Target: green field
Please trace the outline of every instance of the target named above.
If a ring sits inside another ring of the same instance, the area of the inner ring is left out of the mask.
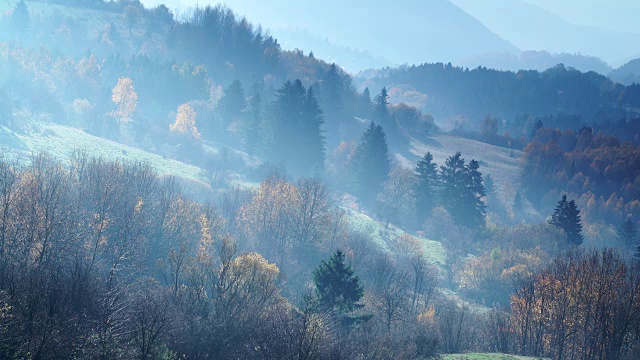
[[[443,355],[440,359],[447,360],[538,360],[543,358],[527,357],[503,354],[483,353],[471,353],[467,354],[451,354]]]

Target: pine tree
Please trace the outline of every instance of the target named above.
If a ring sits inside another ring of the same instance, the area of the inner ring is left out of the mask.
[[[637,227],[635,223],[629,216],[624,223],[620,226],[617,232],[620,241],[627,246],[638,246],[638,236]]]
[[[255,155],[260,154],[263,146],[262,125],[262,120],[263,116],[262,109],[262,96],[258,85],[254,87],[253,94],[249,101],[249,106],[248,115],[249,125],[246,132],[245,139],[245,148],[250,154]]]
[[[465,161],[461,156],[461,152],[457,152],[445,161],[445,165],[441,166],[439,175],[441,187],[441,203],[454,219],[457,223],[462,224],[464,215],[462,210],[464,207],[466,179],[466,168]]]
[[[241,83],[239,80],[235,80],[226,88],[222,97],[219,101],[218,107],[223,123],[229,131],[228,127],[235,122],[242,120],[242,117],[247,107],[245,92]]]
[[[12,12],[11,16],[11,20],[16,30],[21,31],[25,31],[29,28],[30,24],[30,17],[27,6],[24,0],[20,0],[15,6]],[[22,33],[21,36],[25,36]]]
[[[433,155],[428,151],[417,164],[415,171],[417,174],[417,180],[416,187],[414,191],[416,195],[416,214],[418,225],[422,224],[436,204],[438,177],[437,165],[433,161]]]
[[[388,125],[390,120],[388,94],[386,88],[383,88],[380,94],[376,96],[374,100],[373,109],[372,120],[379,124],[383,124]]]
[[[388,176],[391,167],[388,152],[388,148],[386,140],[386,136],[382,127],[371,122],[369,126],[361,138],[360,143],[356,151],[354,162],[355,166],[354,183],[355,190],[362,200],[369,202],[376,199],[377,194],[382,190],[382,187]]]
[[[577,207],[575,200],[567,201],[567,196],[565,193],[558,203],[548,223],[563,230],[567,236],[568,242],[573,245],[581,245],[583,241],[580,211]]]
[[[361,107],[360,112],[361,112],[360,116],[364,118],[369,118],[371,114],[372,108],[372,104],[370,92],[369,87],[365,88],[361,96]]]
[[[302,122],[298,151],[302,151],[302,166],[317,173],[323,170],[325,158],[325,138],[322,133],[322,129],[324,122],[323,113],[313,93],[313,89],[310,87],[307,92],[305,99],[302,117]]]
[[[293,82],[286,82],[278,92],[273,107],[275,112],[273,143],[271,154],[274,161],[279,162],[295,173],[308,174],[322,170],[324,162],[324,149],[325,139],[322,134],[323,116],[322,111],[311,89],[307,91],[299,79]]]
[[[483,199],[486,195],[482,174],[479,170],[480,166],[476,160],[471,160],[466,170],[466,181],[467,183],[465,188],[464,203],[466,216],[465,217],[465,223],[471,227],[478,227],[484,225],[486,214],[486,205]]]
[[[354,317],[349,314],[364,307],[360,302],[364,294],[364,290],[360,283],[358,276],[355,276],[353,268],[345,263],[345,256],[343,252],[338,249],[331,257],[328,262],[323,260],[319,267],[313,271],[313,275],[319,306],[321,311],[341,316],[343,324],[352,324],[358,320],[366,320],[367,316]]]

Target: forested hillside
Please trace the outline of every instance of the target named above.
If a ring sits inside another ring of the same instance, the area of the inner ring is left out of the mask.
[[[438,64],[372,70],[355,79],[338,65],[317,59],[313,53],[281,48],[277,39],[224,6],[195,7],[175,15],[164,6],[146,8],[137,1],[68,0],[20,1],[0,4],[0,359],[526,359],[636,359],[640,353],[640,201],[638,87],[619,85],[601,75],[556,66],[548,70],[512,72]]]

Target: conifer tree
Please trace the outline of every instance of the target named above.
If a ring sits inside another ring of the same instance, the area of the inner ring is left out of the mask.
[[[624,244],[628,246],[638,246],[638,236],[637,227],[631,217],[628,217],[624,223],[620,226],[617,232],[619,240]]]
[[[322,128],[324,123],[323,113],[321,108],[313,93],[313,88],[310,87],[307,92],[304,103],[302,118],[301,131],[298,150],[302,152],[302,158],[303,164],[306,168],[316,172],[322,171],[325,159],[325,139]]]
[[[219,99],[218,107],[223,123],[226,128],[233,123],[241,119],[247,107],[247,103],[243,86],[239,80],[234,80],[225,90],[223,96]]]
[[[30,16],[28,11],[27,6],[24,0],[20,0],[15,6],[11,14],[11,21],[13,22],[13,26],[19,31],[25,31],[29,28],[30,24]],[[21,36],[25,36],[22,33]]]
[[[479,170],[480,166],[476,160],[471,160],[466,170],[466,179],[467,183],[465,189],[464,201],[466,213],[465,222],[468,226],[473,227],[483,226],[486,214],[486,205],[483,199],[486,195],[482,174]]]
[[[567,201],[567,195],[564,194],[558,203],[548,223],[563,230],[567,236],[568,242],[573,245],[581,245],[583,241],[580,211],[577,207],[575,200]]]
[[[383,184],[387,179],[390,169],[390,163],[385,133],[381,126],[371,122],[369,126],[361,138],[360,143],[356,151],[355,159],[355,174],[354,185],[356,193],[365,201],[373,201],[382,189]]]
[[[439,175],[441,187],[441,202],[443,206],[459,224],[463,223],[463,215],[462,210],[464,206],[466,179],[466,168],[465,161],[461,156],[461,152],[457,152],[445,161],[445,165],[441,166]]]
[[[358,320],[366,320],[366,316],[355,317],[350,314],[364,307],[360,302],[364,294],[364,290],[360,283],[358,276],[355,276],[353,268],[345,263],[345,256],[343,252],[338,249],[331,257],[328,262],[323,260],[319,267],[314,270],[313,275],[319,306],[321,311],[340,316],[343,324],[352,324]]]
[[[261,152],[263,143],[262,128],[262,96],[259,91],[254,91],[254,95],[250,98],[249,103],[248,117],[249,123],[245,138],[245,148],[251,155],[257,155]]]
[[[383,88],[380,94],[375,97],[373,105],[373,109],[372,120],[380,124],[388,125],[390,120],[388,94],[386,88]]]
[[[372,104],[370,92],[369,87],[365,88],[361,96],[361,107],[360,112],[361,112],[360,116],[364,118],[369,118],[371,114],[372,108]]]
[[[417,180],[414,192],[416,196],[416,214],[418,225],[422,224],[436,204],[438,177],[437,165],[433,161],[433,155],[428,151],[417,164],[415,169]]]
[[[292,82],[288,81],[279,89],[273,106],[275,114],[272,154],[273,160],[281,163],[295,173],[303,173],[307,174],[321,170],[324,162],[324,149],[325,139],[322,134],[323,116],[322,111],[311,89],[307,91],[299,80]]]

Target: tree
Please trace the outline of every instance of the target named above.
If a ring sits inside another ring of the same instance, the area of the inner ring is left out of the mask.
[[[624,245],[629,246],[638,246],[638,235],[637,226],[631,217],[628,217],[624,223],[618,228],[617,234],[619,239]]]
[[[484,224],[486,213],[486,205],[483,199],[486,195],[482,174],[479,170],[480,166],[476,160],[470,160],[466,173],[465,204],[466,213],[465,222],[472,227],[478,227]]]
[[[551,217],[547,222],[552,225],[563,230],[567,237],[568,242],[573,245],[580,245],[583,241],[583,237],[581,233],[582,229],[580,211],[577,207],[575,200],[567,201],[567,196],[565,193],[558,203]]]
[[[359,276],[355,276],[353,268],[345,263],[345,256],[343,252],[338,249],[331,257],[328,262],[323,260],[319,267],[313,273],[313,278],[316,288],[316,294],[318,298],[320,310],[341,316],[344,324],[350,324],[359,318],[350,317],[349,314],[364,307],[360,302],[364,294],[364,290],[360,284]]]
[[[322,133],[323,117],[322,111],[311,89],[306,90],[301,81],[297,80],[293,82],[288,81],[278,91],[273,106],[275,115],[274,124],[273,144],[271,153],[273,160],[283,163],[287,168],[295,173],[312,173],[322,169],[324,164],[324,148],[325,140]]]
[[[112,92],[112,100],[117,106],[117,110],[111,113],[113,116],[121,122],[119,123],[125,124],[129,123],[132,119],[137,107],[138,96],[134,88],[132,78],[119,78],[117,83]]]
[[[416,197],[416,215],[419,225],[423,223],[437,203],[438,177],[437,165],[433,161],[433,155],[428,151],[417,164],[415,170],[417,179],[414,192]]]
[[[374,99],[373,108],[372,120],[379,124],[383,124],[388,125],[390,120],[388,94],[385,86],[381,91]]]
[[[253,90],[253,94],[249,101],[248,117],[249,123],[245,139],[245,148],[250,154],[257,155],[261,152],[263,143],[262,124],[263,116],[262,103],[261,86],[259,85],[255,85]]]
[[[123,17],[123,21],[127,26],[130,36],[132,33],[132,29],[141,21],[142,17],[141,10],[136,6],[132,5],[128,5],[124,8]]]
[[[187,104],[183,104],[179,106],[178,111],[175,122],[172,124],[170,124],[170,131],[183,135],[187,135],[194,139],[199,139],[201,135],[196,126],[196,111]]]
[[[465,161],[461,156],[461,152],[457,152],[445,161],[445,165],[441,166],[439,176],[441,184],[441,202],[443,206],[456,221],[458,223],[462,223],[464,214],[462,210],[464,206],[464,195],[466,183],[466,166]]]
[[[241,122],[242,122],[244,113],[247,107],[247,103],[245,93],[242,84],[239,80],[235,80],[226,88],[223,95],[220,99],[217,106],[225,128],[230,134],[236,134],[240,131],[238,129],[242,126]]]
[[[13,26],[19,31],[25,31],[29,28],[30,24],[30,17],[27,6],[24,0],[20,0],[15,6],[12,12],[11,17],[11,21],[13,22]]]
[[[302,161],[304,161],[304,165],[307,169],[311,169],[315,172],[321,171],[324,167],[325,155],[325,145],[326,139],[323,133],[324,116],[319,104],[314,95],[313,88],[310,87],[307,91],[303,108],[301,132],[298,140],[301,146],[297,148],[302,154]]]
[[[384,184],[383,190],[378,196],[378,201],[379,211],[385,223],[385,227],[388,227],[390,221],[402,219],[410,217],[414,213],[415,207],[415,196],[414,192],[415,186],[415,177],[413,173],[410,169],[405,168],[401,165],[397,165],[390,172],[387,180]]]
[[[357,194],[366,201],[373,200],[382,189],[383,185],[387,178],[390,170],[390,162],[388,152],[388,148],[386,140],[386,136],[382,127],[372,122],[362,136],[354,159],[355,175],[355,189]]]
[[[492,117],[488,115],[485,118],[481,127],[481,135],[484,141],[489,141],[487,142],[493,141],[497,138],[498,134],[499,126],[499,119]]]

